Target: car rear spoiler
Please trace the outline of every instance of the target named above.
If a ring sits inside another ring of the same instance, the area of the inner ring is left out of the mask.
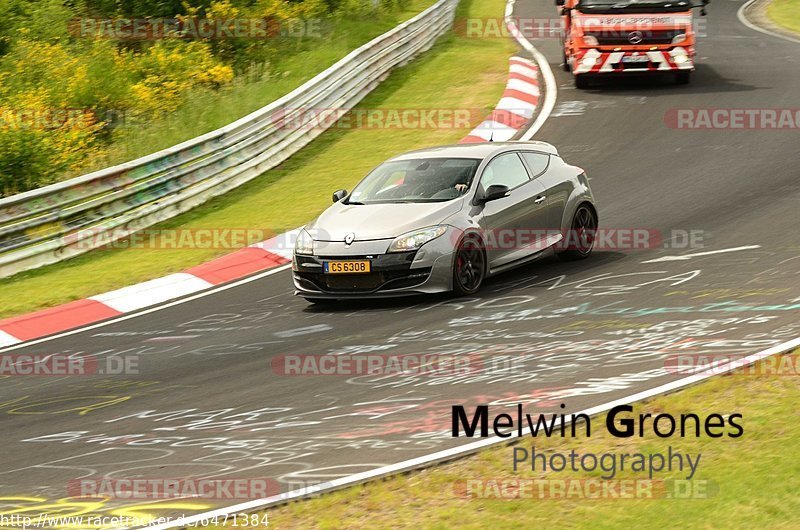
[[[532,147],[540,151],[549,153],[553,155],[560,156],[555,146],[546,142],[538,141],[526,141],[512,140],[508,143],[515,143]]]

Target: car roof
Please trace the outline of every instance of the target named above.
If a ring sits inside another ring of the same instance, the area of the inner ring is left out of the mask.
[[[544,152],[549,154],[558,155],[556,148],[549,143],[538,141],[510,141],[508,142],[488,142],[457,144],[446,145],[421,149],[405,153],[392,158],[391,160],[403,160],[423,158],[475,158],[484,159],[505,151],[520,150],[526,150]]]

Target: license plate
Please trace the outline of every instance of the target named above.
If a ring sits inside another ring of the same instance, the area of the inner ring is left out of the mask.
[[[626,56],[622,58],[622,62],[627,63],[645,63],[649,61],[649,57],[647,56]]]
[[[371,273],[371,266],[370,261],[366,260],[361,261],[327,261],[323,263],[324,272],[330,274],[352,274]]]

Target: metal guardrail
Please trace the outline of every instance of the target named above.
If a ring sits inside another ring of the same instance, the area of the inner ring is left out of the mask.
[[[0,279],[25,270],[60,261],[109,243],[186,211],[242,184],[278,165],[322,133],[337,117],[353,107],[385,78],[393,68],[404,64],[433,45],[434,41],[451,26],[458,0],[440,0],[428,9],[357,49],[295,90],[266,106],[224,127],[145,157],[42,188],[0,199]],[[315,124],[303,127],[310,117]]]

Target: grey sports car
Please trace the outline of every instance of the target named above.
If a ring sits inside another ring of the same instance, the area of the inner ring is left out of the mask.
[[[380,297],[452,291],[461,296],[476,293],[485,278],[536,259],[552,248],[562,258],[581,259],[591,254],[598,222],[596,206],[584,171],[563,161],[554,146],[543,142],[490,142],[443,146],[414,151],[394,157],[372,170],[350,193],[342,189],[333,194],[334,204],[301,231],[294,248],[293,271],[295,293],[313,302],[345,298]]]

